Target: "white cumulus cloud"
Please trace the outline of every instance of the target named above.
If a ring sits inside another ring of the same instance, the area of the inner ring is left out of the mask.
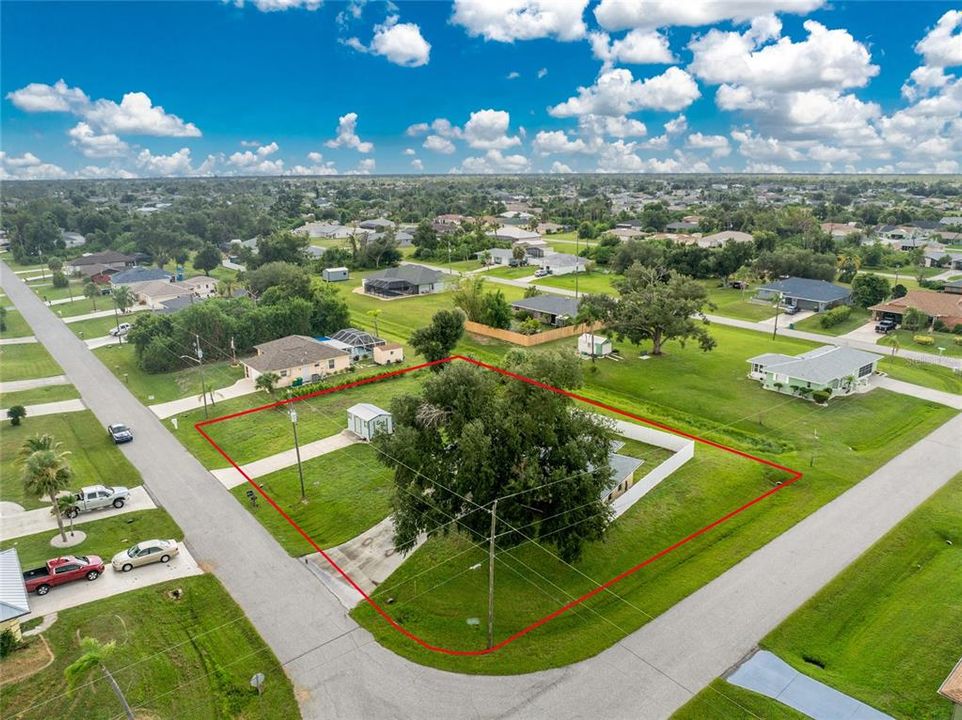
[[[325,145],[330,148],[337,148],[341,147],[352,148],[362,153],[370,153],[374,148],[373,143],[361,140],[356,131],[358,116],[356,112],[351,112],[339,117],[337,132],[337,137],[333,139],[326,141]]]
[[[455,0],[451,22],[464,27],[470,36],[481,36],[485,39],[509,43],[518,40],[530,40],[549,37],[564,41],[578,40],[584,36],[586,30],[582,16],[589,0]]]
[[[504,111],[489,109],[483,109],[472,113],[468,121],[463,128],[463,136],[472,148],[501,150],[520,144],[522,140],[517,136],[509,136],[510,114]]]
[[[635,28],[650,28],[676,26],[699,27],[729,20],[741,22],[763,14],[781,12],[804,15],[823,5],[826,0],[601,0],[594,11],[597,22],[607,30],[614,31]]]
[[[578,87],[578,95],[549,109],[549,114],[558,117],[580,116],[590,114],[622,116],[644,109],[673,111],[685,109],[701,95],[695,80],[684,70],[678,67],[670,67],[663,74],[636,81],[630,70],[622,68],[613,69],[603,72],[591,87]]]
[[[80,122],[68,131],[68,135],[71,139],[71,144],[79,148],[86,157],[97,158],[121,157],[127,154],[130,146],[115,134],[111,133],[97,135],[87,122]]]

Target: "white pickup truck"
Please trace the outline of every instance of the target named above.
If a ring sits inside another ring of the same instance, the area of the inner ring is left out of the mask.
[[[127,487],[108,487],[101,484],[82,488],[71,500],[71,504],[63,513],[69,518],[76,518],[79,514],[110,507],[122,508],[131,495]]]

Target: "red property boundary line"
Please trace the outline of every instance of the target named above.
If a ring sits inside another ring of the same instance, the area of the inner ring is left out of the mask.
[[[365,600],[391,627],[427,650],[454,656],[482,656],[495,652],[606,590],[664,556],[715,528],[800,479],[803,473],[771,461],[677,429],[614,407],[465,356],[455,355],[442,360],[424,363],[411,367],[385,373],[331,388],[327,388],[299,397],[287,399],[196,423],[194,427],[250,484]],[[435,646],[400,625],[375,601],[251,478],[240,467],[205,431],[204,427],[260,411],[360,386],[448,362],[459,359],[476,366],[617,414],[649,426],[663,430],[773,468],[789,474],[790,479],[776,486],[605,582],[489,648],[477,650],[460,650]]]

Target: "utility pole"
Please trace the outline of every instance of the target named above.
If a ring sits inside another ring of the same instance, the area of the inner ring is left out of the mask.
[[[202,392],[205,414],[205,419],[209,417],[207,401],[207,392],[203,367],[203,354],[199,340],[199,335],[195,333],[195,346],[197,361],[199,366],[202,385]]]
[[[578,272],[579,269],[577,261],[576,259],[575,272],[575,296],[577,300],[579,297]],[[580,251],[579,236],[576,232],[576,258],[580,256]]]
[[[297,431],[297,413],[292,403],[289,408],[289,415],[292,423],[296,456],[300,483],[301,497],[301,502],[306,503],[306,497],[303,473]]]
[[[776,337],[778,324],[778,319],[782,297],[781,293],[776,293],[774,300],[774,304],[776,311],[773,328],[773,333],[772,337],[773,341]]]
[[[237,366],[235,340],[233,335],[230,340],[230,345],[232,356],[232,366],[235,367]]]
[[[495,559],[495,544],[496,514],[498,501],[496,498],[492,504],[491,513],[491,519],[489,543],[489,567],[488,610],[487,635],[487,648],[491,649],[493,645],[494,613],[494,589]]]

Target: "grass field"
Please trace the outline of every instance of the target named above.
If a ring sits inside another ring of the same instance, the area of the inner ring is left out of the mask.
[[[31,336],[33,332],[19,311],[13,309],[9,309],[4,319],[6,329],[0,332],[0,338],[7,338]]]
[[[0,346],[0,381],[6,382],[54,376],[62,374],[62,370],[42,344],[38,343]]]
[[[955,372],[949,367],[935,365],[927,363],[921,363],[903,358],[888,356],[881,361],[879,368],[893,378],[938,390],[962,395],[962,374]]]
[[[744,358],[767,350],[793,352],[809,345],[715,327],[720,349],[706,355],[694,348],[672,348],[670,355],[646,361],[632,358],[619,363],[597,363],[597,372],[589,374],[583,394],[763,455],[806,472],[801,481],[711,533],[665,557],[616,587],[627,603],[609,595],[592,599],[587,606],[561,617],[492,656],[467,659],[427,653],[387,626],[365,605],[353,613],[384,645],[411,659],[445,669],[481,673],[525,672],[569,663],[593,655],[646,622],[843,491],[952,415],[947,408],[882,391],[835,401],[826,408],[766,392],[745,377]],[[496,622],[496,642],[635,563],[770,487],[776,478],[755,465],[701,445],[693,459],[614,524],[605,543],[590,547],[574,572],[540,549],[530,546],[502,554],[498,582],[501,611]],[[476,648],[484,643],[484,625],[466,626],[467,617],[484,617],[486,578],[469,568],[484,559],[484,552],[462,536],[431,539],[376,591],[379,598],[395,598],[388,611],[409,630],[443,647]],[[684,376],[684,385],[670,380]]]
[[[78,298],[69,303],[50,306],[51,311],[58,316],[65,318],[74,317],[91,313],[109,310],[113,312],[114,308],[108,297],[88,298]],[[93,308],[96,302],[96,310]]]
[[[839,336],[857,329],[871,320],[871,312],[862,308],[853,307],[852,312],[848,319],[830,328],[823,328],[820,323],[822,313],[817,313],[794,324],[794,329],[833,336]],[[791,322],[789,315],[785,319]]]
[[[125,343],[121,345],[109,345],[93,351],[105,366],[127,385],[130,391],[145,404],[153,404],[193,396],[200,396],[202,392],[201,372],[198,367],[193,366],[170,373],[149,374],[140,369],[136,361],[135,349],[132,345]],[[230,386],[245,375],[242,367],[231,367],[229,360],[203,365],[204,381],[208,388],[222,388]]]
[[[113,555],[136,543],[154,538],[183,540],[183,533],[169,515],[162,509],[151,509],[119,515],[77,525],[76,529],[84,532],[87,536],[83,542],[70,548],[68,552],[75,555],[98,555],[109,563]],[[42,565],[46,560],[64,552],[50,546],[50,539],[60,536],[56,529],[0,542],[0,551],[16,546],[23,569]],[[69,533],[69,521],[64,522]]]
[[[27,416],[19,427],[13,427],[6,423],[0,436],[0,474],[4,478],[0,488],[0,499],[17,503],[28,509],[42,507],[42,503],[34,497],[27,495],[20,479],[21,475],[17,453],[26,439],[37,434],[49,433],[63,444],[63,449],[71,452],[68,461],[73,470],[72,488],[101,483],[113,485],[132,486],[139,485],[141,481],[138,473],[109,438],[105,429],[90,411],[83,411],[31,418]]]
[[[28,287],[41,299],[50,301],[73,298],[76,300],[80,300],[84,298],[83,290],[85,283],[72,278],[69,282],[68,286],[61,288],[54,288],[50,280],[50,276],[48,272],[46,281],[40,281],[32,283],[28,283]],[[106,297],[104,299],[105,305],[109,303],[110,299]]]
[[[713,310],[709,310],[709,314],[715,314],[738,319],[756,322],[773,317],[776,311],[770,304],[763,304],[753,303],[749,301],[753,294],[753,290],[743,290],[721,287],[715,279],[701,283],[706,287],[710,301],[717,307]]]
[[[367,530],[389,515],[394,473],[378,461],[376,450],[366,444],[356,444],[303,463],[307,504],[301,502],[298,472],[296,465],[255,480],[323,549],[336,546]],[[257,508],[252,508],[245,494],[251,485],[246,483],[233,489],[232,493],[278,541],[291,556],[301,556],[315,551],[296,530],[272,507],[260,497]]]
[[[4,393],[0,393],[0,407],[7,408],[17,405],[34,405],[72,399],[79,397],[79,393],[74,386],[68,384],[43,387],[21,391]]]
[[[538,270],[538,266],[528,265],[526,266],[511,267],[507,266],[493,266],[489,269],[485,271],[484,275],[488,275],[508,279],[519,279],[531,276]]]
[[[732,685],[721,679],[715,679],[710,685],[695,696],[671,716],[671,720],[808,720],[808,716],[763,696],[739,687]]]
[[[612,283],[621,276],[594,271],[589,272],[556,276],[550,275],[546,277],[536,279],[534,284],[574,291],[576,282],[580,293],[589,293],[617,295]]]
[[[956,344],[955,339],[962,336],[941,332],[918,331],[916,332],[900,329],[888,334],[879,341],[879,345],[891,347],[895,346],[895,338],[897,337],[899,350],[910,350],[935,355],[939,354],[938,347],[944,348],[944,356],[962,357],[962,345]],[[935,341],[933,345],[924,345],[916,343],[913,338],[917,335],[921,335],[933,337]]]
[[[112,316],[96,318],[68,324],[67,327],[77,335],[87,340],[105,336],[113,329],[117,327],[118,319]],[[126,318],[120,322],[130,322],[130,318]],[[98,309],[107,309],[101,308],[98,302]]]
[[[74,694],[68,694],[63,670],[80,656],[79,637],[93,637],[103,642],[116,641],[116,648],[107,662],[138,718],[192,718],[262,720],[286,720],[300,716],[291,684],[278,662],[237,605],[213,576],[205,575],[159,584],[60,612],[57,622],[43,634],[55,654],[52,664],[28,678],[5,686],[0,691],[0,705],[15,709],[22,720],[46,720],[54,716],[103,720],[123,717],[123,710],[98,670],[83,677]],[[263,672],[266,678],[262,697],[248,684],[252,674]],[[4,670],[16,667],[20,651],[3,661]]]

